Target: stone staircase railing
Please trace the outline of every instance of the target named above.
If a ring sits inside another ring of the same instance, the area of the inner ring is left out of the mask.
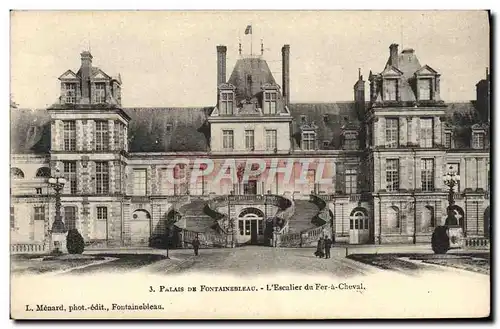
[[[281,235],[279,239],[280,243],[279,244],[280,247],[315,247],[320,236],[324,236],[326,231],[330,228],[330,224],[324,224],[324,225],[306,230],[296,233],[290,233]]]
[[[320,197],[316,195],[312,194],[310,196],[310,201],[315,204],[316,204],[319,210],[318,214],[314,217],[313,217],[312,221],[315,225],[320,226],[329,223],[330,219],[330,217],[329,210],[325,201]]]
[[[228,241],[226,234],[222,234],[215,232],[202,232],[202,233],[190,231],[191,230],[182,229],[182,233],[183,237],[184,245],[183,247],[187,247],[190,246],[195,237],[199,237],[198,238],[200,242],[200,247],[203,248],[226,247]]]
[[[293,213],[293,200],[284,196],[276,195],[225,195],[221,196],[217,196],[211,199],[207,204],[205,211],[208,215],[215,219],[223,232],[227,234],[228,230],[230,226],[229,215],[221,213],[216,209],[226,206],[231,202],[231,204],[264,204],[277,206],[279,209],[276,215],[277,218],[283,221],[282,229],[287,226],[287,221]]]
[[[330,227],[330,215],[329,210],[326,202],[322,198],[317,195],[311,194],[310,197],[310,201],[318,206],[319,210],[317,215],[313,217],[312,222],[319,226],[305,230],[298,233],[289,233],[281,234],[279,238],[279,246],[284,247],[303,247],[314,246],[318,239],[327,232]]]
[[[287,197],[287,196],[283,195],[282,197],[287,200],[288,200],[289,204],[289,206],[284,209],[279,208],[281,209],[276,213],[275,217],[279,220],[283,222],[283,226],[279,232],[279,234],[285,234],[288,232],[289,226],[289,220],[293,215],[295,211],[295,203],[293,199]]]
[[[469,249],[490,249],[490,241],[488,238],[484,237],[468,237],[464,238],[464,245],[463,243],[464,248]]]
[[[15,244],[11,244],[10,249],[11,254],[34,253],[43,253],[47,252],[46,247],[43,243],[13,243]]]

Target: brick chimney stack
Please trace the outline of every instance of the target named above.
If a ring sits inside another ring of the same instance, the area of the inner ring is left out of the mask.
[[[81,70],[80,68],[82,82],[81,80],[82,101],[86,102],[90,102],[90,79],[92,67],[92,58],[93,58],[90,52],[88,51],[83,51],[81,54]]]
[[[290,101],[290,79],[289,64],[290,46],[285,44],[282,48],[282,89],[284,102],[285,106],[289,107]]]
[[[358,69],[358,79],[354,85],[354,96],[355,106],[358,117],[359,120],[363,120],[364,116],[365,106],[365,82],[361,73],[361,69]]]
[[[398,66],[398,44],[393,43],[393,44],[390,45],[390,64],[395,67],[397,68]]]
[[[221,84],[226,82],[226,59],[227,47],[222,45],[218,45],[220,46],[217,46],[217,87]]]

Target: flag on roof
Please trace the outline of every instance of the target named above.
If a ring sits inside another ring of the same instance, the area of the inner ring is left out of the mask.
[[[245,35],[250,34],[252,34],[252,26],[250,25],[248,25],[245,30]]]

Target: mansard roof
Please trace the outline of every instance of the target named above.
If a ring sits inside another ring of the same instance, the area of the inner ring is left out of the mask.
[[[205,152],[209,151],[210,130],[207,121],[208,116],[213,107],[179,108],[123,108],[131,118],[128,131],[129,147],[129,152]],[[301,138],[301,124],[310,125],[314,123],[317,140],[320,149],[340,149],[342,126],[347,125],[351,128],[359,127],[354,102],[336,102],[334,103],[300,103],[290,104],[290,111],[293,119],[292,124],[292,137],[294,145],[297,149]],[[46,109],[11,109],[10,127],[11,131],[11,153],[16,154],[38,153],[42,154],[50,152],[51,133],[50,128],[50,117]],[[476,101],[471,102],[447,103],[445,121],[454,132],[455,146],[460,148],[469,147],[471,127],[480,121],[476,106]],[[329,147],[323,147],[323,141],[329,141]]]
[[[273,85],[277,84],[266,61],[261,58],[240,58],[236,63],[228,82],[236,87],[235,96],[237,104],[238,104],[245,99],[249,100],[255,97],[262,92],[261,87],[267,84]]]

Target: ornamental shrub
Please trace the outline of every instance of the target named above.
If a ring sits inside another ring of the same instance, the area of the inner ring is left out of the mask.
[[[84,240],[81,234],[79,233],[77,229],[72,229],[68,231],[68,232],[66,240],[66,246],[69,254],[82,254],[84,250]]]
[[[437,226],[433,232],[431,242],[432,248],[435,254],[444,254],[449,250],[450,244],[446,226]]]

